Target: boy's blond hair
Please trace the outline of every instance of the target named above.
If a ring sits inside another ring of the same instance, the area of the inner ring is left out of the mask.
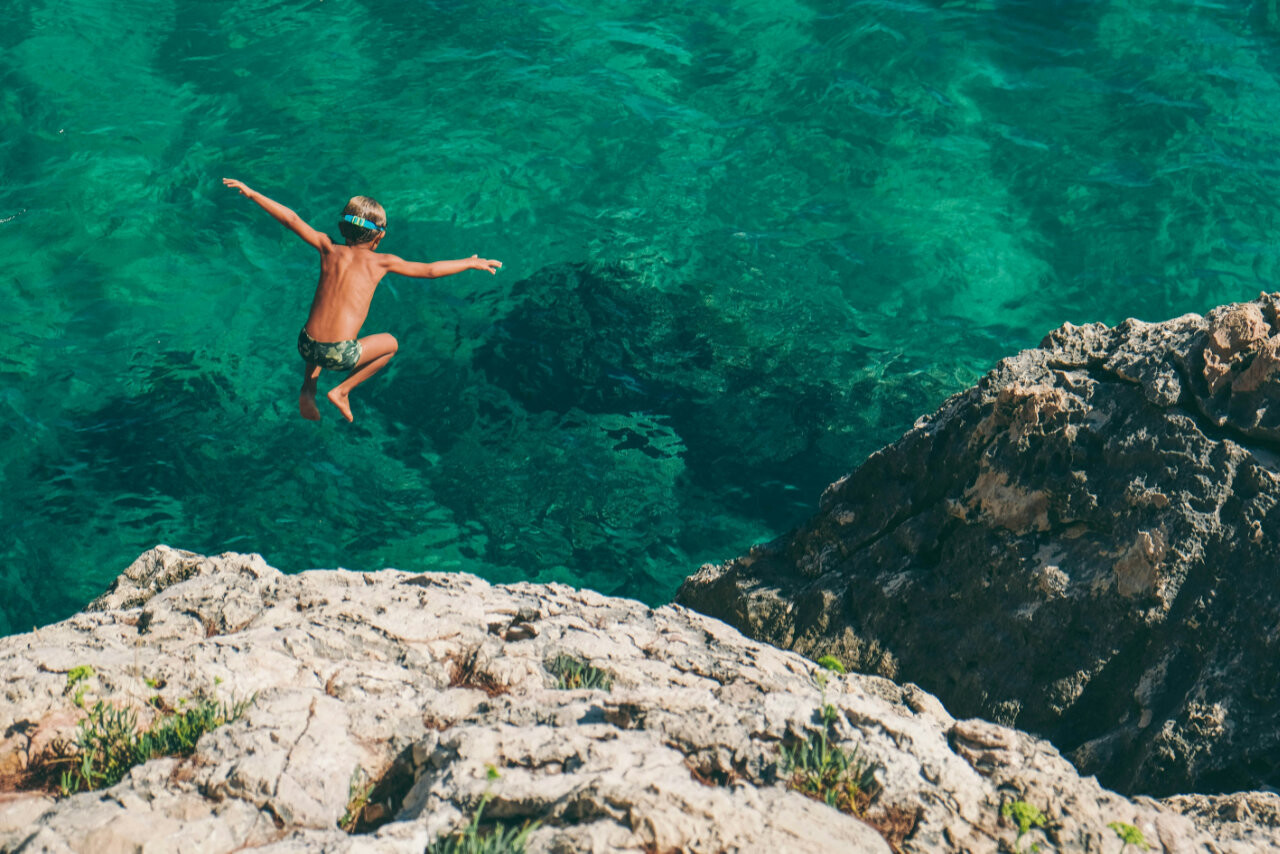
[[[358,195],[351,198],[342,211],[342,216],[353,215],[367,220],[384,229],[386,225],[386,214],[382,205],[370,197]],[[376,238],[380,232],[353,224],[340,218],[339,228],[342,235],[349,245],[369,242]]]

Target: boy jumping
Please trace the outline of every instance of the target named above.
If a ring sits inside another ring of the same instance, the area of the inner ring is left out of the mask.
[[[387,272],[418,278],[438,278],[473,269],[495,273],[502,262],[477,258],[429,262],[408,262],[396,256],[376,251],[386,231],[386,214],[379,202],[364,196],[353,197],[345,206],[339,228],[347,245],[335,245],[327,235],[314,229],[290,209],[266,197],[237,180],[223,178],[223,184],[239,191],[320,253],[320,277],[307,320],[298,337],[297,348],[306,363],[299,401],[300,415],[309,420],[320,420],[315,398],[318,377],[323,369],[350,372],[346,379],[327,393],[328,398],[350,423],[353,419],[348,398],[351,391],[386,365],[397,351],[398,342],[387,332],[356,338],[368,313],[374,290]]]

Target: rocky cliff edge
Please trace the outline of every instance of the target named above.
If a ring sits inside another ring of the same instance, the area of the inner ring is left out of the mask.
[[[0,760],[0,852],[422,852],[432,841],[466,827],[482,804],[485,822],[516,826],[536,820],[526,850],[664,852],[1013,851],[1039,844],[1060,851],[1118,852],[1120,827],[1132,826],[1155,852],[1280,852],[1280,798],[1260,792],[1221,798],[1126,799],[1081,776],[1046,742],[982,720],[954,720],[932,695],[879,677],[828,673],[803,657],[747,639],[725,624],[677,606],[658,608],[557,585],[493,586],[467,575],[314,571],[285,576],[254,555],[206,557],[161,546],[144,554],[85,613],[30,633],[0,639],[2,688]],[[99,701],[136,710],[141,722],[199,696],[252,701],[241,717],[202,736],[190,756],[152,759],[107,789],[70,795],[12,790],[32,761],[73,733],[86,708]],[[859,819],[791,790],[780,753],[822,733],[869,771]],[[548,666],[561,656],[595,667],[611,680],[611,688],[559,690]],[[385,813],[349,834],[338,827],[367,780],[378,783],[367,799]],[[1018,840],[1017,803],[1036,808],[1044,821]]]

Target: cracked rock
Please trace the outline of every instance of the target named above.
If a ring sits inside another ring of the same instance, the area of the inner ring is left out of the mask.
[[[6,676],[0,726],[14,738],[0,745],[0,758],[22,767],[21,737],[44,727],[71,733],[79,711],[65,689],[71,667],[92,666],[86,699],[146,710],[153,695],[172,708],[197,693],[254,701],[242,717],[201,737],[192,756],[160,758],[138,766],[113,788],[57,799],[41,793],[0,792],[0,852],[269,852],[275,854],[422,852],[431,841],[466,827],[483,802],[485,820],[515,826],[538,822],[527,843],[530,852],[890,852],[890,828],[901,852],[1012,851],[1017,830],[1000,811],[1014,797],[1038,806],[1052,821],[1031,840],[1064,851],[1100,851],[1116,844],[1109,821],[1140,826],[1155,850],[1232,854],[1280,848],[1274,803],[1258,792],[1236,805],[1188,801],[1180,810],[1150,799],[1129,800],[1082,776],[1048,743],[992,722],[954,719],[922,688],[868,675],[835,675],[796,654],[749,640],[721,622],[676,605],[657,609],[559,585],[493,586],[467,575],[313,571],[286,577],[253,556],[202,557],[160,546],[139,558],[116,588],[93,611],[31,633],[0,639],[0,671]],[[780,751],[825,731],[831,744],[867,764],[876,793],[860,820],[792,790]],[[337,827],[358,781],[400,781],[377,806],[386,822],[366,833],[348,834]],[[568,656],[610,673],[613,690],[558,690],[544,665],[558,656]],[[216,618],[228,603],[253,602],[262,602],[254,617],[209,635],[188,611]],[[1197,721],[1201,729],[1217,725],[1217,709],[1206,705]],[[494,626],[536,628],[504,642]],[[138,618],[145,610],[164,631],[150,631]]]

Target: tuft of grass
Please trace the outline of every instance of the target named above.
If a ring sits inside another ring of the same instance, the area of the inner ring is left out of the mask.
[[[588,689],[611,691],[612,681],[611,674],[584,661],[561,653],[546,663],[545,667],[557,680],[556,687],[563,690]]]
[[[824,703],[821,710],[822,724],[817,732],[809,735],[791,749],[782,748],[782,770],[789,775],[788,787],[854,816],[862,816],[878,789],[874,777],[875,766],[860,757],[857,749],[847,751],[831,742],[831,738],[837,713],[833,706]]]
[[[847,671],[843,663],[837,657],[830,655],[824,655],[815,660],[817,664],[827,670],[835,672],[839,674],[845,674]]]
[[[1117,821],[1107,825],[1122,842],[1120,854],[1127,850],[1128,846],[1132,845],[1143,851],[1150,850],[1152,846],[1148,843],[1141,829],[1134,825]]]
[[[70,669],[67,673],[66,686],[67,690],[71,689],[79,683],[88,679],[95,675],[95,671],[91,665],[79,665]]]
[[[353,773],[349,785],[349,799],[344,812],[338,823],[339,828],[348,833],[354,833],[369,803],[370,795],[376,783],[358,766]]]
[[[1033,828],[1045,828],[1047,823],[1047,817],[1040,809],[1025,801],[1015,800],[1004,804],[1001,809],[1001,817],[1010,818],[1017,824],[1018,832],[1015,842],[1015,848],[1021,850],[1019,846],[1023,837]],[[1037,853],[1041,847],[1037,844],[1033,844],[1029,850]]]
[[[221,703],[202,697],[191,708],[160,718],[146,732],[138,729],[136,713],[130,709],[114,707],[99,700],[79,724],[74,747],[70,755],[58,760],[72,766],[61,773],[59,793],[66,796],[79,792],[105,788],[121,781],[131,768],[159,756],[183,756],[192,753],[200,736],[241,716],[253,700],[231,704]]]
[[[486,790],[467,828],[461,832],[437,839],[428,846],[423,854],[524,854],[527,838],[539,826],[539,822],[526,822],[519,828],[498,824],[486,831],[481,830],[482,813],[492,796]],[[491,782],[501,778],[498,770],[490,764],[487,768],[487,779]]]
[[[74,691],[73,700],[76,707],[84,708],[84,696],[88,687],[85,683],[96,674],[92,666],[88,665],[79,665],[72,668],[67,672],[66,685],[63,693]]]

